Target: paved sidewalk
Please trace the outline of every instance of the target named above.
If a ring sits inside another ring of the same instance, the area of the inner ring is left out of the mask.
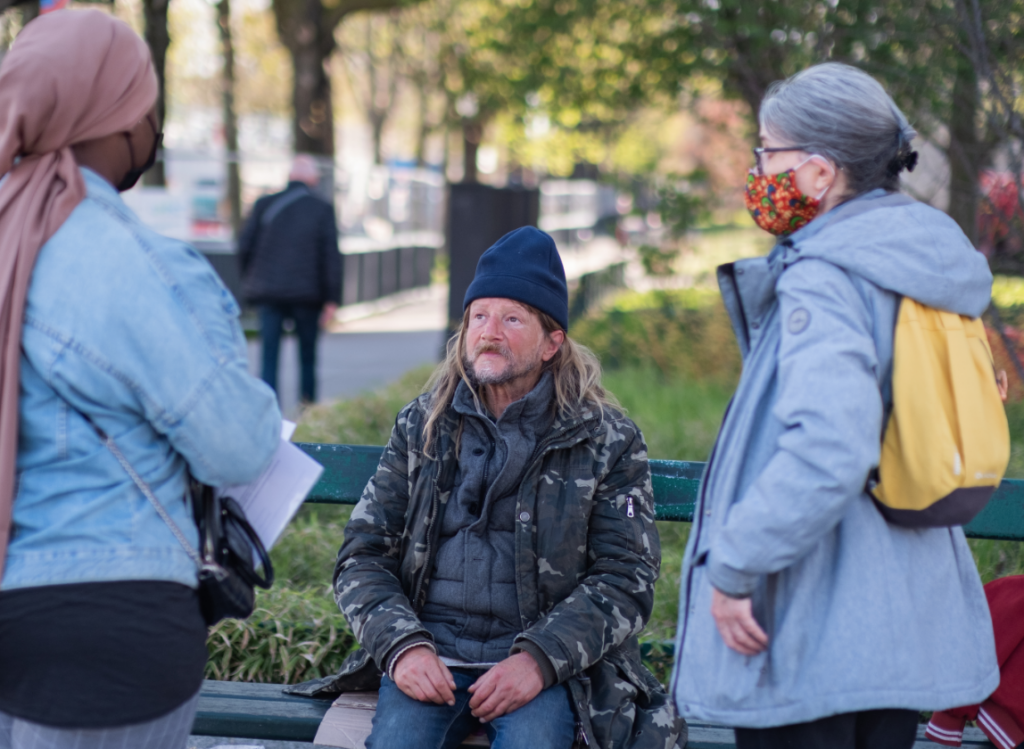
[[[439,359],[444,337],[443,330],[432,331],[322,334],[318,346],[318,363],[319,401],[324,401],[353,396],[362,392],[378,388],[399,378],[406,372],[420,365],[436,363]],[[297,342],[294,336],[287,336],[282,341],[279,365],[278,388],[283,413],[291,419],[298,415],[298,359]],[[257,340],[249,342],[250,371],[258,377],[260,370],[260,346]]]

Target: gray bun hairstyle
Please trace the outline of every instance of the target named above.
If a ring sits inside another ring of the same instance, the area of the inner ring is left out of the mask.
[[[912,171],[917,162],[917,153],[909,146],[916,132],[884,88],[868,74],[854,67],[839,63],[823,63],[809,68],[770,86],[761,105],[759,118],[762,131],[785,145],[798,145],[808,152],[824,156],[845,171],[850,197],[878,188],[894,191],[899,189],[899,173],[904,170]]]

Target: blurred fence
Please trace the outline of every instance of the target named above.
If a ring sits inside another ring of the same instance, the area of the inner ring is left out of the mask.
[[[339,227],[339,251],[344,255],[342,304],[371,301],[404,290],[430,285],[433,266],[446,246],[445,228],[448,188],[442,175],[437,170],[378,166],[360,170],[341,170],[329,159],[323,159],[320,192],[334,203]],[[155,230],[190,242],[206,256],[235,296],[240,298],[240,278],[226,186],[227,155],[185,150],[166,150],[163,155],[168,184],[166,188],[138,187],[124,194],[126,202]],[[538,226],[552,234],[562,252],[576,253],[598,232],[612,233],[618,216],[615,189],[589,180],[550,180],[541,184]],[[240,163],[244,216],[258,197],[281,190],[287,183],[290,156],[245,156]]]

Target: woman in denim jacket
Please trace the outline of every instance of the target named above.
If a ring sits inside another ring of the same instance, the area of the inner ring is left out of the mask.
[[[0,591],[0,748],[135,747],[182,749],[191,730],[206,657],[206,627],[198,609],[196,568],[168,527],[94,431],[86,417],[109,434],[193,545],[197,540],[187,493],[188,475],[215,486],[255,479],[269,461],[279,441],[281,417],[271,390],[249,375],[236,304],[205,260],[189,247],[149,231],[119,198],[154,161],[161,137],[153,109],[157,88],[147,47],[126,25],[98,11],[64,11],[35,19],[23,31],[0,72],[0,228],[0,532],[9,521]]]

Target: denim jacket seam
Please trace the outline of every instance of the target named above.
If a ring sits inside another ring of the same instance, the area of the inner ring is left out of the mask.
[[[149,262],[168,291],[179,305],[199,332],[207,346],[208,351],[218,363],[224,363],[228,357],[220,349],[215,339],[182,290],[181,284],[161,261],[153,244],[146,240],[138,230],[137,222],[121,212],[118,206],[102,199],[97,199],[99,207],[121,223],[123,227],[132,237]],[[168,243],[175,241],[163,238]],[[188,246],[181,243],[187,251]]]
[[[57,377],[53,369],[63,353],[70,351],[76,354],[84,361],[92,365],[105,374],[113,378],[137,396],[145,404],[158,414],[154,420],[166,421],[164,414],[165,410],[133,379],[122,372],[101,356],[83,343],[42,322],[30,316],[26,316],[25,324],[28,325],[61,344],[61,350],[54,359],[47,374],[50,386]]]

